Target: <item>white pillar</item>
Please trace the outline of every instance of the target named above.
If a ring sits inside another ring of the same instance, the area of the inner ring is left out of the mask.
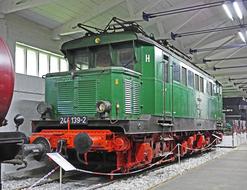
[[[6,23],[5,16],[4,14],[0,13],[0,34],[1,38],[3,38],[6,42],[7,40],[7,27]]]

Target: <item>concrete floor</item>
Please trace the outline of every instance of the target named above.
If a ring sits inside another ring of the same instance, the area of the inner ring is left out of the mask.
[[[201,166],[200,166],[185,173],[184,174],[164,183],[163,183],[156,187],[151,190],[243,190],[247,189],[247,144],[242,145],[234,150],[218,159],[210,161]]]

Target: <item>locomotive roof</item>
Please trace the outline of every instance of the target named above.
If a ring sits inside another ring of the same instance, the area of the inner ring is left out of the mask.
[[[193,63],[187,58],[185,57],[186,55],[176,50],[177,49],[168,48],[162,45],[156,41],[149,37],[142,35],[144,34],[134,32],[132,31],[121,31],[123,32],[102,33],[88,36],[86,35],[81,38],[80,38],[66,42],[62,45],[61,50],[65,55],[68,50],[70,50],[89,47],[97,46],[106,44],[110,44],[123,42],[130,41],[135,41],[133,40],[139,41],[143,43],[150,44],[154,45],[158,47],[168,54],[172,56],[178,60],[188,65],[199,72],[203,73],[204,74],[209,78],[212,80],[216,81],[216,79],[214,78],[209,74]],[[101,42],[97,43],[96,42],[97,37],[100,41]]]

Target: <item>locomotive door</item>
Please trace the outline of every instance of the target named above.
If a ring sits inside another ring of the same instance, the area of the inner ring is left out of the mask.
[[[167,55],[163,54],[163,61],[162,61],[164,65],[163,67],[164,69],[164,91],[163,89],[164,95],[164,117],[167,119],[172,117],[172,91],[171,76],[170,78],[171,72],[170,68],[169,57]]]

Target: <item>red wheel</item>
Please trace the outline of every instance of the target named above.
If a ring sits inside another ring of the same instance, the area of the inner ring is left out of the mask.
[[[153,158],[153,151],[149,143],[142,143],[137,147],[136,156],[136,161],[139,163],[143,162],[147,163],[151,163],[151,162]]]
[[[188,145],[187,141],[183,141],[181,145],[181,154],[182,156],[186,154],[188,150],[187,147],[188,149]]]
[[[5,42],[0,38],[0,106],[0,127],[7,113],[12,99],[14,87],[14,76],[15,76],[13,68],[13,63],[10,52]]]

